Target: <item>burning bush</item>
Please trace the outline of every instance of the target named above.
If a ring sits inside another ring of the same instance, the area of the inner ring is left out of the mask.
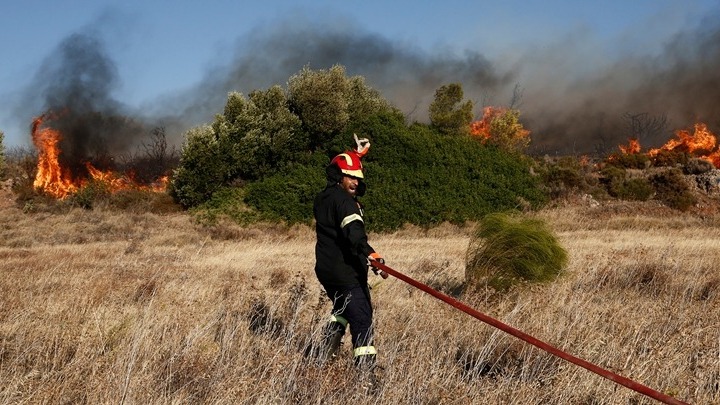
[[[494,107],[485,107],[482,119],[471,124],[471,134],[479,139],[484,143],[496,146],[506,151],[517,153],[525,152],[530,143],[530,131],[525,129],[519,121],[519,110]]]
[[[514,285],[523,282],[545,282],[553,280],[560,275],[567,263],[567,253],[542,220],[496,213],[488,215],[481,220],[469,244],[466,259],[465,279],[469,286],[487,285],[498,291],[505,291]]]

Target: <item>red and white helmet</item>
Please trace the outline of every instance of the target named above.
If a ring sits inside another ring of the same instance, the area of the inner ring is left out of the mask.
[[[364,178],[362,170],[363,170],[362,164],[357,152],[353,151],[347,151],[338,155],[333,158],[330,164],[332,165],[336,165],[344,175],[350,176],[362,179]]]

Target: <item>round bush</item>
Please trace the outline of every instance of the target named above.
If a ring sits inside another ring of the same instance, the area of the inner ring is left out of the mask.
[[[475,287],[487,285],[500,292],[506,291],[514,285],[523,282],[534,283],[552,281],[561,274],[567,263],[568,258],[567,253],[543,221],[519,215],[511,215],[503,213],[494,213],[486,216],[481,220],[471,239],[467,252],[465,277],[468,287]]]

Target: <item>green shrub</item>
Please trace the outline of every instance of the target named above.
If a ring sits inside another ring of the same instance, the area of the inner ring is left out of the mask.
[[[81,187],[74,193],[70,195],[69,202],[74,205],[87,209],[92,209],[97,202],[102,201],[106,202],[109,198],[111,194],[110,188],[107,183],[100,181],[91,181]]]
[[[560,275],[566,266],[568,258],[567,253],[543,221],[518,215],[510,215],[503,213],[495,213],[486,216],[481,220],[469,244],[466,259],[465,279],[468,287],[487,285],[500,292],[506,291],[512,286],[522,282],[534,283],[552,281]]]
[[[373,145],[365,163],[368,191],[364,201],[367,207],[368,227],[377,230],[393,230],[407,223],[423,226],[432,226],[446,221],[458,223],[470,220],[478,220],[488,213],[520,208],[526,203],[535,209],[545,203],[546,197],[539,187],[539,178],[531,174],[530,167],[531,161],[495,147],[483,145],[468,137],[443,137],[426,126],[418,125],[402,128],[389,116],[379,118],[368,132],[375,134],[372,138]]]
[[[616,153],[611,155],[610,155],[606,162],[609,165],[617,166],[621,168],[630,169],[645,169],[651,166],[651,160],[646,154],[636,153]]]
[[[655,190],[653,186],[649,180],[645,178],[634,178],[632,179],[627,179],[616,185],[613,191],[614,196],[620,199],[625,200],[646,201],[654,194]]]
[[[234,222],[243,225],[261,220],[260,214],[245,203],[244,198],[247,193],[245,187],[223,187],[214,193],[210,199],[191,209],[191,213],[196,221],[204,225],[215,225],[225,218],[229,218]]]
[[[313,202],[317,193],[321,191],[326,182],[324,168],[300,166],[286,173],[268,177],[256,182],[251,183],[246,186],[246,195],[243,201],[260,212],[260,218],[273,221],[281,220],[290,224],[299,223],[310,223],[313,217]]]
[[[651,177],[651,181],[655,189],[657,197],[662,203],[672,208],[682,211],[686,211],[697,203],[697,199],[692,193],[683,175],[681,170],[677,168],[673,168],[656,174]]]
[[[335,66],[328,70],[314,71],[306,68],[289,79],[287,92],[276,84],[265,91],[253,90],[247,98],[236,92],[230,93],[222,114],[217,114],[211,126],[193,129],[187,133],[178,168],[174,173],[170,188],[171,195],[184,207],[194,207],[211,199],[214,193],[228,186],[255,182],[293,170],[297,166],[312,166],[316,154],[322,157],[342,143],[342,148],[349,148],[348,138],[352,139],[350,128],[355,128],[376,113],[398,113],[377,91],[367,86],[361,76],[346,77],[343,66]]]
[[[174,171],[169,186],[169,190],[175,201],[184,207],[191,207],[199,204],[209,199],[213,193],[222,187],[229,177],[228,170],[230,154],[226,150],[226,145],[213,131],[209,125],[192,129],[186,134],[186,139],[182,149],[179,167]]]
[[[447,135],[467,135],[470,131],[470,126],[473,116],[473,102],[468,100],[463,102],[463,92],[462,85],[458,83],[451,84],[442,86],[436,90],[434,99],[429,108],[429,115],[432,126],[440,133]]]
[[[541,186],[551,199],[563,198],[577,192],[594,194],[598,186],[598,179],[589,173],[588,165],[583,165],[578,158],[570,156],[555,159],[545,158],[535,163],[533,169],[537,172],[541,179]]]
[[[649,180],[643,177],[633,178],[628,178],[626,169],[620,166],[612,165],[608,165],[601,170],[602,182],[604,184],[609,195],[618,199],[627,200],[646,201],[653,195],[655,189]]]
[[[394,113],[375,115],[351,128],[371,138],[372,148],[364,162],[366,182],[368,187],[367,195],[361,198],[366,207],[366,225],[370,230],[381,231],[394,230],[408,223],[428,227],[445,222],[462,223],[469,220],[478,220],[490,212],[515,209],[528,205],[533,208],[541,206],[547,199],[538,186],[538,178],[530,173],[530,161],[495,148],[482,145],[467,137],[444,137],[422,125],[415,125],[409,128],[404,124],[403,117]],[[338,143],[327,155],[315,153],[309,165],[300,165],[245,186],[246,193],[242,200],[265,220],[279,219],[291,223],[312,221],[312,204],[315,196],[325,185],[324,167],[334,154],[343,150]],[[347,145],[352,135],[346,135]]]
[[[312,70],[308,66],[289,78],[287,88],[289,109],[301,119],[303,126],[310,135],[309,140],[311,149],[322,149],[336,137],[340,134],[345,133],[349,125],[357,121],[362,121],[368,116],[392,110],[390,104],[375,90],[366,85],[363,76],[347,77],[345,69],[342,65],[334,65],[328,70]]]

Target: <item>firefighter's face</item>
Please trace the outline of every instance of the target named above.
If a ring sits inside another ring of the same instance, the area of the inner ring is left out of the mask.
[[[359,182],[359,179],[354,177],[348,176],[343,176],[339,184],[340,184],[341,188],[353,196],[357,195],[356,194]]]

